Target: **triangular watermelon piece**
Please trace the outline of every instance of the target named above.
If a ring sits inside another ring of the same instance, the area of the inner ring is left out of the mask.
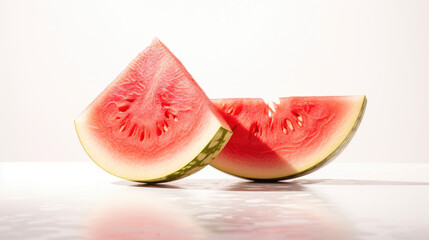
[[[195,172],[210,163],[224,147],[232,134],[228,126],[209,99],[181,63],[161,41],[155,39],[152,44],[137,56],[126,68],[78,117],[75,121],[76,130],[82,145],[94,162],[109,173],[128,180],[144,182],[161,182],[174,180],[188,175]]]

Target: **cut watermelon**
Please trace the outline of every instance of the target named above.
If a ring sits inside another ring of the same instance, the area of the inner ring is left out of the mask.
[[[366,96],[336,96],[334,97],[298,97],[280,98],[278,103],[267,103],[262,99],[215,99],[213,102],[230,126],[234,134],[224,149],[212,163],[211,165],[218,169],[230,174],[247,179],[272,181],[298,177],[314,171],[335,158],[347,145],[356,131],[362,119],[366,104]]]
[[[209,99],[180,62],[163,43],[156,38],[150,46],[137,56],[128,66],[79,116],[75,121],[75,126],[82,145],[94,162],[109,173],[128,180],[144,182],[161,182],[174,180],[188,175],[195,172],[210,163],[226,144],[232,134],[228,126]]]

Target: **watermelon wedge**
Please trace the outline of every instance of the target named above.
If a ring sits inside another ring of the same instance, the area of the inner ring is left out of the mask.
[[[211,164],[216,168],[227,173],[243,178],[262,181],[274,181],[298,177],[314,171],[331,161],[346,147],[357,130],[363,116],[367,101],[365,96],[332,96],[328,97],[296,97],[280,98],[278,102],[266,102],[262,99],[256,98],[238,99],[218,99],[212,100],[219,111],[230,126],[234,134],[224,149]]]
[[[152,44],[137,56],[126,68],[75,120],[75,125],[78,136],[83,147],[95,163],[108,172],[116,176],[133,181],[146,182],[163,182],[178,179],[194,173],[211,162],[222,149],[232,134],[229,127],[208,98],[181,63],[161,41],[155,39]]]

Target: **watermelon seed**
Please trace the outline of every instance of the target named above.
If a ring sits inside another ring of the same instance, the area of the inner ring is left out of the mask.
[[[128,137],[131,137],[134,133],[136,129],[137,125],[135,124],[134,124],[129,133]]]
[[[288,119],[286,119],[286,122],[288,126],[290,129],[291,130],[293,130],[293,126],[290,120]]]
[[[171,114],[172,115],[169,111],[165,111],[164,115],[165,117],[166,118],[170,118]]]
[[[238,107],[233,108],[235,107],[228,108],[230,109],[226,112],[232,116],[236,116],[236,115],[240,114],[240,111],[241,113],[243,107],[241,106],[236,106]]]
[[[303,119],[301,115],[295,112],[292,112],[297,119],[298,120],[297,123],[299,126],[300,127],[302,127],[303,126],[302,121],[303,123]]]
[[[168,132],[168,127],[169,127],[167,122],[165,121],[163,121],[163,126],[164,132]]]
[[[284,127],[282,127],[282,132],[285,134],[287,134],[287,129]]]
[[[130,115],[128,114],[124,119],[121,124],[122,124],[121,129],[120,127],[120,132],[123,132],[126,128],[128,124],[129,118]]]
[[[262,133],[259,128],[259,126],[257,122],[255,122],[251,125],[250,129],[251,135],[255,136],[255,137],[259,135],[257,134],[262,134]]]
[[[145,133],[143,129],[140,135],[140,141],[143,141],[145,138]]]
[[[128,105],[121,105],[123,106],[118,106],[118,110],[122,112],[128,111],[127,110],[131,107]]]
[[[233,115],[235,116],[241,113],[241,112],[243,108],[242,106],[237,106],[234,111]]]
[[[165,121],[163,122],[159,122],[156,124],[157,128],[156,132],[158,136],[162,135],[165,131],[166,133],[166,127],[168,132],[168,126],[167,126]]]
[[[161,104],[162,108],[168,108],[166,109],[170,108],[170,104],[166,103],[163,103]]]
[[[125,99],[126,101],[131,103],[135,101],[135,98],[127,98]]]
[[[164,112],[164,114],[165,118],[170,119],[172,117],[174,121],[178,122],[176,121],[178,121],[177,116],[171,113],[167,110],[167,111]],[[165,120],[164,122],[166,123]]]

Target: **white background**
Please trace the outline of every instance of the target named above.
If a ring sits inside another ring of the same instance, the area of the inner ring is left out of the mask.
[[[22,1],[0,0],[0,101],[1,105],[0,132],[0,161],[90,161],[80,145],[74,129],[73,120],[156,35],[172,50],[211,98],[226,97],[292,96],[303,95],[342,95],[367,94],[368,108],[360,129],[349,146],[336,161],[351,161],[428,162],[429,134],[429,1],[236,1],[81,1]]]

